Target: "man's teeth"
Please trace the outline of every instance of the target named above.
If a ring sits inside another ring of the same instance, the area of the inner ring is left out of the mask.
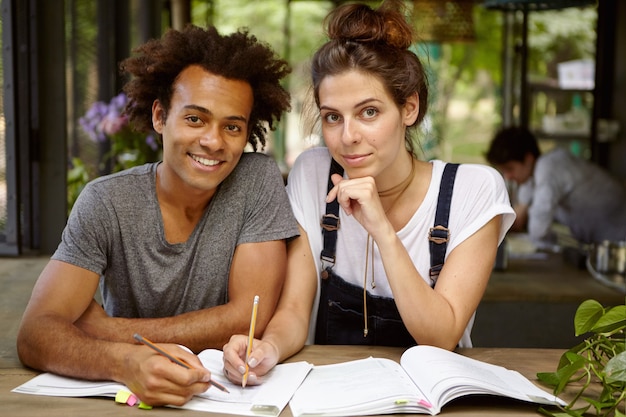
[[[221,162],[220,161],[203,158],[193,155],[191,155],[192,159],[206,166],[214,166],[219,164]]]

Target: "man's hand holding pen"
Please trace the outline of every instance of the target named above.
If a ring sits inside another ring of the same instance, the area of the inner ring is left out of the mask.
[[[122,380],[128,387],[141,401],[152,406],[167,405],[182,405],[189,401],[193,396],[207,391],[213,384],[210,371],[204,368],[197,356],[174,344],[155,344],[142,338],[144,346],[135,346],[139,353],[128,356],[127,373]],[[174,358],[187,366],[171,360],[168,355]],[[162,353],[154,348],[156,347],[167,354]]]

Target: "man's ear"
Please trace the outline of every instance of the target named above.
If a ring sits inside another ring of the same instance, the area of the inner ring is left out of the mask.
[[[152,107],[152,121],[154,130],[158,133],[162,135],[163,126],[165,123],[165,119],[166,115],[164,110],[159,100],[154,100]]]
[[[403,121],[406,126],[412,126],[415,122],[419,114],[419,97],[417,93],[415,93],[408,97],[403,107]]]

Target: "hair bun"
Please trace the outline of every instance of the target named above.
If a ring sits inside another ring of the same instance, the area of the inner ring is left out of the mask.
[[[379,8],[375,10],[364,4],[348,4],[337,7],[326,17],[327,33],[329,39],[345,41],[383,43],[398,49],[407,49],[413,42],[413,31],[402,12],[405,6],[399,1],[389,0],[383,2]]]

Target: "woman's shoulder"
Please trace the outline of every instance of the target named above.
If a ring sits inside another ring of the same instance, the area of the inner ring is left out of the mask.
[[[499,179],[503,179],[502,175],[494,168],[488,165],[475,163],[462,163],[459,168],[464,175],[481,178],[487,178],[491,179],[494,178]]]
[[[331,157],[327,147],[313,147],[305,150],[297,157],[291,170],[289,175],[305,175],[311,177],[318,176],[315,174],[323,172],[326,176],[329,171]]]
[[[493,167],[486,165],[474,163],[460,163],[458,169],[454,182],[454,198],[468,201],[475,199],[488,199],[507,194],[506,184],[501,174]],[[444,168],[447,163],[440,161],[433,161],[433,177],[442,178]]]
[[[487,165],[475,163],[459,163],[456,180],[468,183],[483,182],[487,181],[490,182],[496,181],[497,182],[503,181],[502,175],[494,168]],[[443,175],[443,169],[450,163],[439,160],[432,160],[434,172],[440,176]]]
[[[488,165],[472,163],[469,163],[460,165],[460,178],[464,181],[468,181],[463,185],[476,189],[488,189],[492,193],[507,193],[504,179],[501,173],[494,168]]]
[[[322,161],[330,161],[330,154],[328,148],[321,146],[305,149],[296,159],[294,166],[301,164],[314,164],[318,163]]]

